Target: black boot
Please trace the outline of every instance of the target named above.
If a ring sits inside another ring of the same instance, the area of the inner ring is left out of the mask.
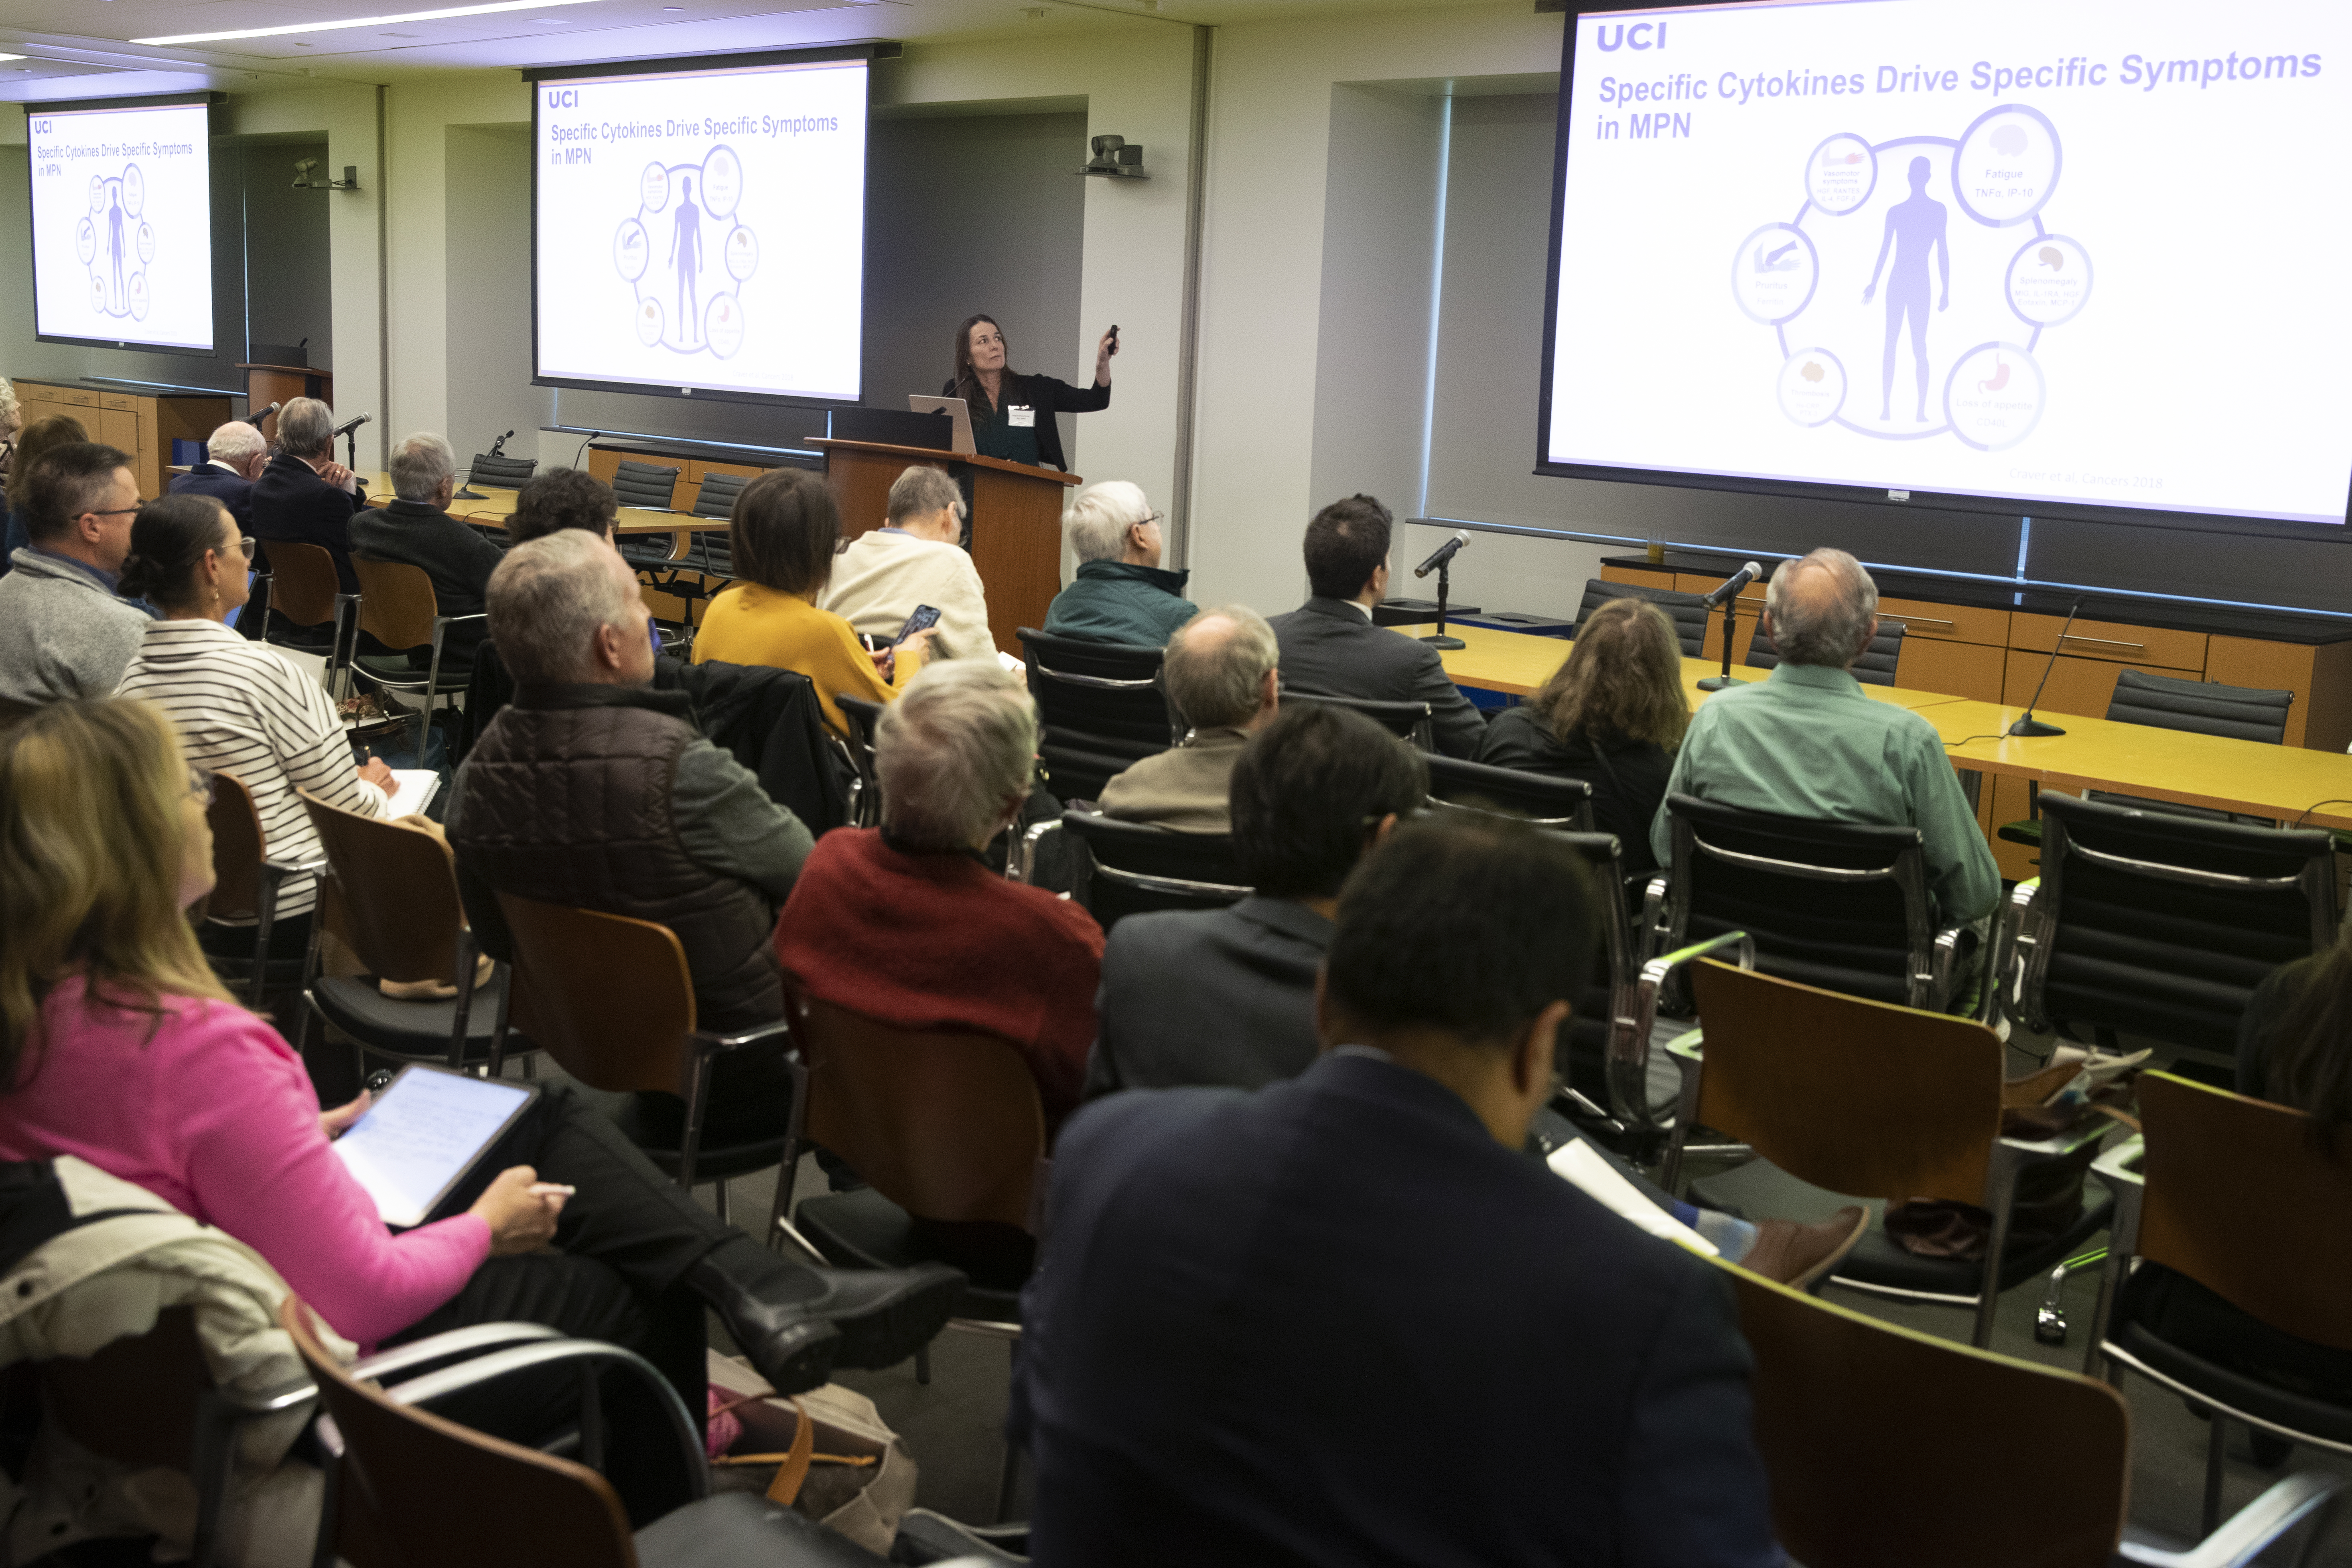
[[[797,1392],[823,1382],[834,1365],[872,1370],[895,1365],[930,1342],[951,1316],[966,1282],[961,1271],[935,1263],[901,1270],[837,1270],[785,1259],[740,1235],[723,1242],[692,1267],[686,1279],[687,1286],[716,1310],[754,1365],[781,1392]],[[818,1330],[825,1332],[824,1364],[810,1373],[817,1344],[807,1337]],[[803,1379],[790,1384],[767,1364],[772,1358],[787,1376]]]

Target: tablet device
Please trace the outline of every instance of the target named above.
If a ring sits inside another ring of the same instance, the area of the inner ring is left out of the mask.
[[[362,1118],[331,1144],[346,1167],[374,1201],[381,1218],[389,1226],[409,1227],[425,1223],[436,1205],[471,1172],[539,1094],[538,1085],[480,1079],[418,1063],[404,1066]]]

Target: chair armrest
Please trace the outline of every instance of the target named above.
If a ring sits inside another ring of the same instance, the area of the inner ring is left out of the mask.
[[[1967,928],[1956,925],[1939,929],[1934,939],[1929,979],[1935,1009],[1942,1011],[1950,1001],[1959,944]]]
[[[1643,891],[1635,957],[1637,963],[1646,963],[1652,953],[1665,940],[1662,924],[1669,880],[1667,874],[1658,873],[1650,878]]]
[[[696,1030],[689,1037],[698,1054],[710,1055],[736,1050],[790,1034],[790,1024],[780,1020],[772,1024],[731,1036],[721,1036],[710,1031]]]
[[[259,864],[259,875],[274,887],[282,885],[289,878],[299,875],[317,875],[328,868],[329,862],[325,858],[298,862],[264,858]]]
[[[2137,1236],[2144,1196],[2145,1179],[2138,1168],[2146,1154],[2145,1136],[2136,1134],[2107,1151],[2091,1165],[2091,1173],[2115,1195],[2116,1207],[2110,1229],[2110,1252],[2126,1258],[2136,1254]]]
[[[1024,834],[1016,851],[1017,880],[1025,885],[1034,886],[1034,872],[1041,841],[1049,833],[1060,833],[1064,826],[1057,817],[1033,824]]]
[[[2039,877],[2019,881],[1995,913],[1990,964],[1977,1016],[1990,1026],[1998,1027],[2015,986],[2014,970],[2020,961],[2017,950],[2021,942],[2031,941],[2023,935],[2024,923],[2042,888]]]
[[[306,1378],[266,1393],[246,1394],[215,1386],[206,1391],[208,1399],[216,1403],[216,1413],[222,1418],[234,1423],[262,1417],[299,1407],[315,1399],[318,1394],[316,1384]]]
[[[1752,971],[1755,961],[1754,940],[1745,931],[1732,931],[1647,961],[1643,964],[1639,983],[1652,1002],[1665,979],[1674,970],[1699,958],[1709,956],[1727,946],[1737,945],[1738,968]]]
[[[2267,1547],[2316,1512],[2332,1512],[2350,1481],[2344,1478],[2306,1471],[2282,1479],[2195,1546],[2180,1551],[2168,1551],[2125,1540],[2117,1551],[2122,1562],[2156,1568],[2236,1568],[2252,1563]]]
[[[384,1383],[402,1374],[453,1359],[469,1357],[518,1343],[563,1339],[562,1332],[551,1327],[534,1322],[509,1321],[475,1325],[449,1331],[360,1358],[348,1369],[354,1379]]]

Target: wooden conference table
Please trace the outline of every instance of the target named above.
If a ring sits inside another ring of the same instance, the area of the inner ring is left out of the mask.
[[[617,513],[616,531],[625,535],[667,533],[682,534],[727,529],[729,520],[698,517],[687,513],[624,507]],[[483,524],[499,524],[516,510],[518,491],[482,485],[461,487],[475,489],[483,500],[453,500],[448,514],[462,521]],[[394,493],[388,472],[380,471],[364,475],[369,497],[374,500],[388,499]]]
[[[2190,733],[2041,709],[2037,715],[2067,730],[2063,736],[2010,738],[2003,731],[2025,711],[2021,708],[1899,688],[1864,685],[1864,696],[1916,711],[1936,728],[1956,768],[2026,780],[2044,787],[2070,792],[2096,788],[2316,826],[2352,827],[2352,755]],[[1563,639],[1472,626],[1448,626],[1466,647],[1440,652],[1445,670],[1458,685],[1525,698],[1561,665],[1572,645]],[[1720,672],[1720,660],[1684,659],[1684,677],[1695,707],[1712,694],[1696,689],[1697,680]],[[1401,634],[1418,637],[1434,629],[1427,625],[1394,627]],[[1734,666],[1735,675],[1760,681],[1769,672]]]

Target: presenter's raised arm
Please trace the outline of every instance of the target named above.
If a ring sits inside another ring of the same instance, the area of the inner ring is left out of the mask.
[[[1119,350],[1115,328],[1106,331],[1098,342],[1094,380],[1096,386],[1108,386],[1111,381],[1110,360]]]

